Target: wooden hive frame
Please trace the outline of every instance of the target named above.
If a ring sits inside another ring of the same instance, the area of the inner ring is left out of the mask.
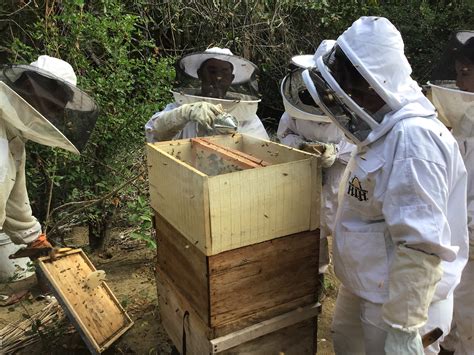
[[[194,149],[199,148],[215,153],[216,153],[223,157],[223,158],[233,162],[237,165],[245,169],[248,168],[254,168],[261,167],[270,166],[271,164],[261,159],[258,159],[251,155],[247,154],[235,149],[224,147],[223,146],[204,138],[194,138],[190,140]]]
[[[44,257],[38,259],[39,270],[50,285],[54,294],[70,320],[80,334],[92,354],[99,354],[105,350],[134,324],[130,318],[105,282],[93,289],[89,289],[84,283],[89,274],[96,270],[94,266],[83,251],[78,249],[58,254],[55,259]]]

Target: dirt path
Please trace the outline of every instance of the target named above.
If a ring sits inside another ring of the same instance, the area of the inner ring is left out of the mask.
[[[160,320],[154,276],[154,260],[155,252],[146,248],[143,243],[129,239],[122,239],[116,235],[108,259],[97,255],[90,256],[96,268],[105,270],[107,274],[107,282],[118,299],[134,321],[135,325],[103,354],[171,354],[171,344],[161,324]],[[79,335],[70,327],[64,326],[60,336],[51,337],[45,336],[37,345],[21,350],[18,354],[89,354]],[[319,318],[318,341],[318,354],[333,354],[330,331],[331,315],[333,311],[337,286],[337,282],[331,269],[326,278],[326,297],[323,301],[323,311]],[[46,300],[36,301],[31,298],[11,307],[0,307],[0,328],[8,323],[34,313],[45,306]]]

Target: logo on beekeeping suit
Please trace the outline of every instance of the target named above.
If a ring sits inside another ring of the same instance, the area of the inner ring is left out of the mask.
[[[363,189],[361,185],[360,181],[357,177],[353,177],[352,180],[349,181],[349,185],[347,193],[351,196],[356,198],[360,201],[366,201],[368,200],[367,196],[368,190]]]

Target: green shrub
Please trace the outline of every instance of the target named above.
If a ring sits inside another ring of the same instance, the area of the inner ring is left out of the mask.
[[[92,138],[85,152],[80,157],[34,144],[28,146],[28,176],[29,190],[35,213],[52,232],[71,223],[87,223],[99,243],[110,223],[134,224],[141,226],[134,236],[145,238],[151,244],[148,233],[151,222],[148,206],[146,171],[143,153],[143,126],[152,113],[171,100],[169,92],[174,76],[172,64],[179,55],[213,46],[228,47],[235,53],[251,60],[261,68],[260,85],[262,96],[259,114],[267,127],[274,130],[283,109],[279,91],[279,82],[286,73],[289,60],[294,54],[313,53],[321,40],[336,37],[362,15],[376,15],[388,17],[400,29],[405,42],[407,55],[413,67],[413,77],[421,83],[426,81],[451,32],[458,29],[472,29],[474,25],[474,9],[471,1],[415,0],[410,1],[376,0],[260,0],[238,1],[214,0],[183,1],[115,0],[70,0],[46,2],[32,2],[23,7],[14,1],[0,5],[0,28],[0,62],[30,62],[43,53],[63,58],[72,64],[78,75],[78,85],[90,93],[101,107],[101,114]]]
[[[26,44],[18,40],[12,42],[12,50],[27,62],[34,60],[41,53],[57,56],[69,62],[74,68],[78,77],[78,86],[92,95],[100,107],[101,113],[89,144],[81,156],[76,156],[60,150],[29,143],[28,148],[28,182],[32,205],[36,214],[52,232],[71,223],[88,223],[93,234],[100,238],[112,217],[127,221],[128,217],[139,213],[145,218],[150,218],[148,206],[138,202],[147,194],[146,171],[143,154],[144,138],[143,126],[149,117],[170,99],[169,88],[174,77],[173,58],[160,58],[157,54],[155,45],[146,29],[150,22],[148,18],[130,14],[120,0],[102,0],[91,2],[76,0],[64,2],[52,10],[53,14],[38,19],[28,30],[33,42]],[[149,225],[145,225],[142,232],[149,233]],[[137,222],[131,216],[130,222]]]

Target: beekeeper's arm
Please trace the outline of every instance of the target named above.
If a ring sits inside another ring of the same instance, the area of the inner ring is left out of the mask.
[[[175,135],[181,131],[188,122],[196,122],[201,125],[210,130],[213,122],[217,115],[223,113],[223,109],[220,105],[216,105],[206,102],[198,102],[194,103],[181,105],[173,104],[169,105],[162,111],[155,114],[145,126],[147,141],[152,142],[168,140],[172,139]]]
[[[458,140],[459,147],[464,160],[468,175],[467,196],[467,217],[468,223],[469,245],[469,260],[474,260],[474,137],[470,137],[462,140]]]
[[[0,121],[0,227],[12,240],[16,244],[27,244],[36,240],[41,232],[41,226],[32,213],[27,193],[25,175],[25,157],[24,144],[20,137],[10,138],[9,145],[5,131],[5,127]]]
[[[281,143],[288,146],[299,149],[302,144],[306,142],[306,141],[302,136],[297,133],[297,129],[296,124],[294,119],[285,112],[280,119],[278,128],[277,132],[277,136]]]
[[[280,120],[277,132],[277,135],[281,143],[302,150],[320,155],[321,155],[322,168],[327,168],[333,165],[337,155],[337,146],[332,143],[317,142],[305,140],[302,136],[298,134],[295,120],[285,112],[282,116]]]
[[[474,189],[468,189],[468,196],[467,200],[468,204],[467,206],[468,220],[469,246],[469,260],[472,261],[474,260]],[[469,176],[470,179],[474,179],[474,176]],[[469,186],[473,183],[471,181],[471,184],[467,186]]]
[[[336,159],[342,163],[346,165],[349,161],[353,151],[354,150],[356,146],[348,141],[345,137],[341,139],[341,141],[336,145],[337,147],[336,151],[337,149]]]
[[[449,245],[449,241],[442,238],[450,228],[445,214],[449,188],[447,184],[448,179],[446,166],[425,160],[407,157],[394,161],[383,207],[383,211],[396,252],[389,271],[389,299],[383,306],[383,318],[391,327],[388,332],[385,348],[387,354],[423,354],[423,347],[417,330],[426,323],[429,307],[437,285],[443,274],[441,260],[452,261],[456,259],[457,250]],[[459,209],[459,223],[466,223],[466,211],[460,204]]]

